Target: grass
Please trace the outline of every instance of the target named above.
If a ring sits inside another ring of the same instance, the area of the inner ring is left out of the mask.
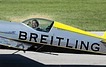
[[[18,21],[16,22],[21,21],[29,18],[36,17],[41,17],[55,20],[72,26],[86,30],[104,30],[102,31],[106,30],[106,0],[0,0],[0,19],[3,20]]]

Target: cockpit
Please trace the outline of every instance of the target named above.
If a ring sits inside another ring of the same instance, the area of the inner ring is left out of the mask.
[[[30,18],[32,19],[28,19],[22,22],[23,23],[34,29],[38,31],[47,32],[49,32],[53,25],[54,21],[46,19],[40,18]]]

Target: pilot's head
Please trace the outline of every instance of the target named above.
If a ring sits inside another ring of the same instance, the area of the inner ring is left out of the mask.
[[[37,20],[32,20],[32,28],[35,28],[39,26],[39,24]]]

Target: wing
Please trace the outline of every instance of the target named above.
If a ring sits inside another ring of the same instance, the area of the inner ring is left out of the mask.
[[[0,47],[5,47],[9,49],[13,49],[22,50],[34,51],[38,51],[49,52],[56,52],[69,53],[86,53],[93,54],[91,53],[96,54],[101,54],[99,53],[95,53],[87,51],[83,51],[69,48],[65,48],[57,46],[49,45],[41,43],[29,42],[21,40],[17,40],[11,39],[4,37],[0,36]]]
[[[26,43],[16,40],[11,39],[4,37],[0,36],[0,45],[1,47],[0,48],[9,47],[7,48],[14,49],[22,50],[26,50],[33,45]]]

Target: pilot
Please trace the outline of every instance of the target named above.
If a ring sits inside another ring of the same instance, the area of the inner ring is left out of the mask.
[[[34,29],[38,28],[39,24],[37,20],[32,20],[32,28],[34,28]]]

